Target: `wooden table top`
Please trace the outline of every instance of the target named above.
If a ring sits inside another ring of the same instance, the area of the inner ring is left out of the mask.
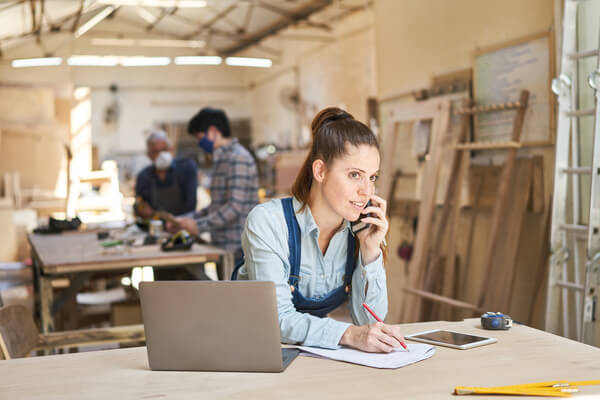
[[[524,326],[518,325],[507,331],[483,331],[476,318],[460,322],[432,322],[403,325],[403,332],[407,334],[438,328],[452,329],[461,332],[496,337],[499,343],[467,350],[459,350],[437,347],[434,357],[397,370],[382,370],[345,363],[300,356],[282,373],[165,372],[155,372],[148,369],[147,356],[145,347],[0,361],[1,397],[9,399],[63,399],[67,398],[90,399],[156,399],[160,398],[179,399],[318,399],[323,398],[356,399],[458,399],[451,394],[455,386],[496,386],[557,380],[587,380],[600,378],[600,349]],[[574,398],[600,398],[600,386],[584,386]],[[508,399],[504,396],[469,396],[466,399]]]
[[[53,235],[30,234],[28,238],[33,251],[38,258],[44,273],[60,273],[117,269],[147,265],[158,266],[200,263],[229,253],[225,250],[212,246],[194,243],[190,251],[177,251],[163,252],[158,244],[138,247],[122,246],[103,248],[96,236],[96,232],[78,232]]]

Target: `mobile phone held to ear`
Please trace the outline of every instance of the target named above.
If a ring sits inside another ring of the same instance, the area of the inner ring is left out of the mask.
[[[366,217],[377,217],[372,213],[368,213],[366,214],[360,214],[359,218],[355,221],[351,221],[351,228],[353,233],[356,234],[370,226],[371,225],[362,221],[361,220]],[[366,208],[371,206],[372,205],[371,200],[369,200],[365,207]]]

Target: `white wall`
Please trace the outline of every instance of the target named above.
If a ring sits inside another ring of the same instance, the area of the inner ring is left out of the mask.
[[[250,112],[245,87],[242,82],[241,69],[224,66],[200,66],[134,67],[59,67],[15,69],[3,64],[0,68],[0,81],[35,83],[48,83],[69,82],[77,86],[87,86],[91,88],[92,108],[92,142],[98,146],[100,158],[115,152],[143,151],[145,143],[141,132],[159,122],[166,121],[186,121],[203,106],[211,105],[222,108],[233,118],[250,118]],[[117,98],[120,105],[120,116],[117,124],[107,126],[104,122],[105,108],[113,102],[113,96],[109,89],[110,84],[115,84],[119,87]]]
[[[277,58],[273,68],[266,70],[245,70],[244,77],[249,86],[252,105],[252,118],[255,126],[254,135],[255,144],[278,137],[277,143],[283,146],[289,145],[295,147],[305,145],[310,139],[308,128],[313,117],[321,109],[327,106],[339,106],[345,108],[358,119],[366,122],[367,99],[376,95],[374,14],[371,8],[365,12],[354,14],[334,24],[332,33],[310,32],[312,36],[329,37],[328,41],[301,41],[285,39],[270,39],[266,44],[281,51],[281,56]],[[284,90],[295,88],[299,91],[302,102],[297,113],[293,113],[282,106],[280,98]],[[281,33],[284,37],[294,29],[288,29]]]

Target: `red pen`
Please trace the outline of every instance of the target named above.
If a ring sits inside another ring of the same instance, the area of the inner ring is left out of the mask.
[[[383,322],[375,313],[366,303],[362,303],[363,307],[379,322]],[[400,342],[401,346],[406,350],[409,351],[405,343],[401,341]]]

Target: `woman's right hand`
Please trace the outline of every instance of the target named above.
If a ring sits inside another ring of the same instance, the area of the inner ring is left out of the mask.
[[[358,349],[367,352],[390,352],[395,348],[401,347],[401,342],[404,342],[404,338],[400,331],[399,325],[389,325],[381,322],[377,322],[367,325],[357,326],[353,325],[348,327],[340,340],[340,344]]]

